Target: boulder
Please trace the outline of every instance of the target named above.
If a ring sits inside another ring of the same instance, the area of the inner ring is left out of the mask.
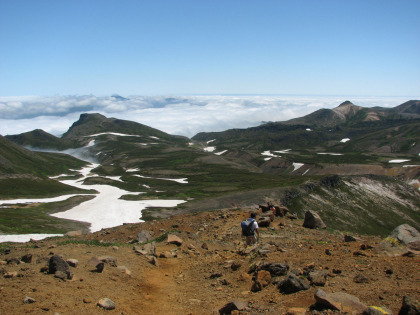
[[[272,221],[270,217],[266,216],[262,217],[261,216],[258,220],[258,226],[261,227],[269,227]]]
[[[310,288],[309,284],[305,282],[305,281],[298,278],[295,274],[291,273],[290,273],[288,277],[280,282],[278,285],[279,291],[285,294],[289,294],[297,292],[304,290],[308,290]]]
[[[320,286],[324,286],[326,282],[327,278],[328,272],[327,270],[315,270],[317,271],[313,271],[309,272],[308,276],[309,282],[310,280],[311,285]]]
[[[77,267],[78,263],[78,260],[76,259],[67,259],[66,261],[69,265],[69,266],[73,267]]]
[[[219,310],[219,314],[230,314],[234,311],[242,311],[246,310],[247,306],[247,303],[242,301],[233,301],[226,304],[220,309]]]
[[[353,236],[349,235],[345,235],[344,238],[344,242],[355,242],[357,239]]]
[[[24,254],[26,255],[22,256],[21,261],[23,261],[25,263],[31,263],[32,261],[32,254]]]
[[[408,249],[415,251],[420,251],[420,240],[416,240],[418,241],[413,241],[408,243],[407,245]]]
[[[151,242],[153,243],[149,243],[142,245],[144,246],[134,246],[134,248],[135,252],[142,255],[154,256],[158,255],[156,253],[156,246],[155,242]]]
[[[33,298],[28,296],[26,296],[23,301],[23,303],[28,304],[30,304],[35,302],[37,301]]]
[[[174,244],[178,246],[181,246],[183,242],[183,240],[179,237],[173,234],[168,234],[167,239],[167,243]]]
[[[369,279],[365,276],[361,274],[357,274],[353,279],[354,282],[357,283],[369,283]]]
[[[111,310],[115,309],[116,306],[114,302],[108,298],[102,298],[98,301],[97,305],[107,310]]]
[[[274,276],[279,276],[286,275],[289,269],[289,267],[287,264],[277,263],[265,263],[261,265],[256,269],[263,270],[265,270],[269,272],[270,272],[271,276],[276,277]]]
[[[266,287],[267,286],[271,283],[271,273],[265,270],[261,270],[256,274],[254,282],[251,288],[251,291],[256,292],[262,290],[262,288]]]
[[[82,230],[78,230],[76,231],[70,231],[65,234],[65,236],[74,237],[78,237],[83,235],[83,231]]]
[[[402,224],[397,227],[391,232],[390,236],[396,239],[401,243],[407,246],[408,244],[413,242],[420,241],[420,232],[418,231],[413,227],[407,224]]]
[[[405,296],[403,297],[402,306],[398,314],[401,315],[416,315],[420,314],[420,305],[416,305],[412,298],[410,297]]]
[[[347,313],[360,313],[364,311],[367,307],[365,304],[361,303],[358,298],[349,294],[341,292],[331,293],[327,293],[320,289],[319,288],[315,294],[315,299],[318,305],[329,309],[336,310]]]
[[[152,234],[151,232],[146,230],[143,230],[138,233],[138,234],[135,241],[138,243],[144,243],[151,240],[152,238]]]
[[[305,216],[304,220],[303,227],[314,229],[325,229],[326,227],[325,223],[323,221],[319,215],[319,214],[314,211],[310,210],[309,210],[305,212]]]
[[[58,271],[60,271],[66,273],[71,270],[68,264],[62,257],[58,255],[54,255],[49,259],[48,268],[48,273],[50,274],[54,274]]]
[[[117,259],[115,257],[109,256],[102,256],[98,258],[98,260],[107,264],[113,267],[117,267]]]

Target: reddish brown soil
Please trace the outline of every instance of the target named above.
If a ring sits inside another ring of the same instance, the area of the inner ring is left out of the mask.
[[[318,288],[313,286],[308,290],[286,295],[281,293],[275,285],[270,285],[258,292],[251,292],[252,274],[248,274],[251,265],[262,261],[285,263],[294,271],[302,276],[305,268],[312,264],[317,269],[327,269],[329,274],[327,282],[322,289],[326,292],[345,292],[358,297],[367,306],[383,306],[398,314],[404,295],[420,300],[420,257],[389,256],[377,250],[381,238],[360,236],[364,241],[344,242],[342,234],[303,228],[301,222],[276,217],[270,228],[261,228],[260,244],[272,244],[272,252],[262,256],[257,254],[239,255],[238,250],[244,246],[240,236],[240,222],[248,216],[247,208],[238,211],[228,210],[182,215],[169,219],[139,224],[130,224],[70,239],[78,241],[96,240],[119,243],[118,247],[77,244],[60,245],[59,242],[70,238],[66,237],[38,242],[39,248],[34,248],[34,244],[11,245],[9,254],[1,253],[0,278],[0,314],[103,314],[216,314],[221,307],[232,300],[247,301],[251,313],[260,314],[264,313],[277,314],[286,313],[291,306],[305,308],[308,312],[315,303],[314,294]],[[171,230],[178,230],[177,235],[182,238],[183,244],[179,247],[164,241],[156,243],[158,256],[163,251],[177,250],[178,258],[158,258],[158,267],[149,263],[146,257],[135,253],[131,241],[135,239],[140,230],[153,231],[155,238]],[[73,258],[79,261],[78,267],[72,268],[74,279],[65,281],[40,271],[54,253],[66,259]],[[114,267],[107,265],[102,273],[93,272],[94,267],[87,262],[92,258],[106,255],[115,257],[119,266],[126,266],[131,273],[127,274]],[[28,253],[34,255],[31,263],[14,265],[4,263],[14,257],[19,258]],[[116,309],[107,311],[102,309],[96,303],[104,296],[116,302]],[[234,272],[227,264],[231,260],[239,261],[242,266]],[[355,283],[354,276],[361,274],[368,278],[368,283]],[[18,277],[4,278],[3,273],[18,271]],[[22,301],[27,296],[34,297],[35,303],[26,304]],[[361,250],[363,244],[371,245],[373,249]],[[215,273],[222,273],[221,277],[211,278]],[[201,248],[203,243],[208,244],[208,250]]]

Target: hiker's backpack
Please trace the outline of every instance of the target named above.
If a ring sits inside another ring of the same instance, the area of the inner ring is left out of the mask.
[[[242,221],[241,224],[242,232],[244,236],[249,236],[254,235],[255,231],[255,226],[253,223],[256,221],[253,219],[247,219],[249,220]]]

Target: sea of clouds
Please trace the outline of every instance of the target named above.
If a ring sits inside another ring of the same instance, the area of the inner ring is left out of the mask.
[[[74,122],[78,120],[81,113],[99,113],[106,116],[138,122],[171,134],[191,137],[200,132],[221,131],[233,128],[246,128],[259,125],[263,122],[274,121],[283,121],[302,116],[323,108],[334,108],[348,99],[356,105],[367,107],[381,106],[386,107],[394,107],[410,100],[405,97],[357,97],[335,96],[232,96],[222,95],[200,96],[130,96],[124,97],[118,96],[71,95],[67,96],[50,96],[0,97],[0,135],[18,134],[36,129],[40,129],[60,137]]]

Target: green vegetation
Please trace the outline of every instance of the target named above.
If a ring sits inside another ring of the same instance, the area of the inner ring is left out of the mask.
[[[76,205],[93,197],[89,196],[76,196],[64,201],[42,204],[34,204],[14,206],[12,205],[6,208],[0,208],[0,231],[5,234],[30,234],[34,233],[51,234],[63,234],[71,230],[88,230],[88,224],[83,222],[61,219],[53,217],[48,214],[67,210]]]
[[[0,199],[17,199],[40,198],[56,197],[65,194],[92,194],[97,192],[93,190],[86,190],[67,185],[64,184],[52,179],[21,175],[21,176],[13,178],[6,178],[0,179]]]

